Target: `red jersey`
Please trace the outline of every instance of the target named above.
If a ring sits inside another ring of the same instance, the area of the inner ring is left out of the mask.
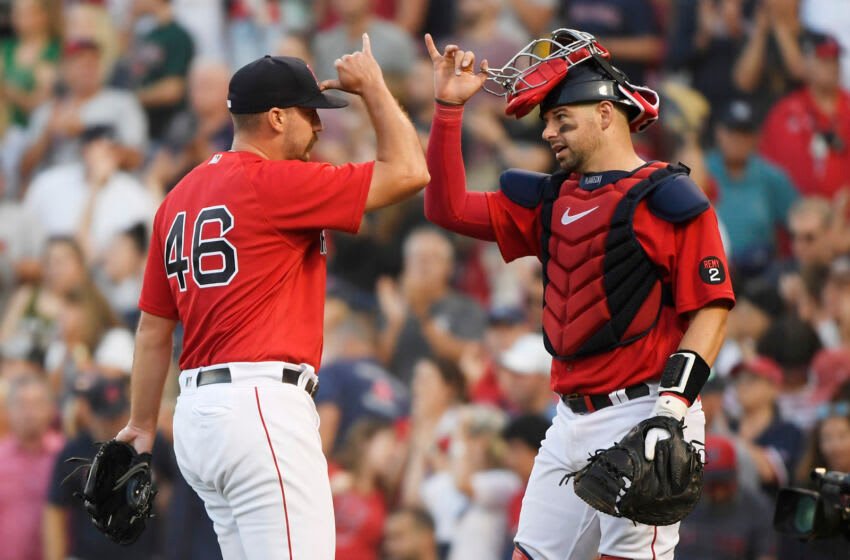
[[[635,234],[650,260],[657,265],[662,281],[671,286],[675,307],[663,306],[657,324],[646,336],[632,343],[601,354],[570,360],[553,360],[551,385],[554,392],[590,394],[606,393],[642,382],[659,378],[668,356],[676,350],[687,327],[686,314],[718,301],[734,305],[734,298],[714,209],[710,208],[685,224],[675,225],[652,214],[645,202],[637,206],[633,223]],[[531,210],[516,204],[501,192],[487,193],[490,218],[500,250],[506,262],[529,254],[541,258],[541,206]],[[553,218],[552,227],[570,227]],[[592,196],[587,203],[592,204]]]
[[[507,531],[510,538],[513,539],[516,535],[518,531],[519,521],[521,511],[522,501],[527,488],[527,482],[523,487],[517,490],[508,503],[507,508]]]
[[[383,495],[378,490],[365,494],[350,490],[336,495],[333,499],[336,528],[336,558],[351,560],[377,560],[379,556],[380,546],[383,535],[383,529],[386,516],[386,508]]]
[[[190,172],[163,201],[155,217],[139,307],[149,314],[182,321],[184,330],[183,351],[180,360],[181,370],[233,361],[283,361],[309,364],[318,369],[321,354],[326,271],[323,229],[333,229],[354,233],[359,229],[372,176],[373,162],[338,166],[300,161],[272,161],[248,152],[219,152]]]
[[[789,95],[778,102],[770,112],[763,126],[760,151],[764,157],[787,172],[801,194],[832,198],[839,189],[850,187],[850,106],[850,93],[843,91],[839,93],[835,115],[829,116],[822,113],[815,104],[808,90],[803,89]]]

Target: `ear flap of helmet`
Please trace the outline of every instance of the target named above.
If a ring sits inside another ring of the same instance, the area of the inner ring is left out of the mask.
[[[546,96],[566,75],[568,70],[567,61],[562,58],[558,58],[545,61],[536,66],[533,71],[521,77],[515,85],[515,93],[508,95],[508,103],[505,111],[505,115],[513,115],[518,119],[526,115],[543,100]]]
[[[650,126],[658,119],[660,99],[658,93],[648,87],[636,86],[627,82],[626,85],[618,84],[620,92],[631,102],[632,106],[638,110],[637,114],[630,120],[630,130],[633,132],[640,132],[646,129]]]

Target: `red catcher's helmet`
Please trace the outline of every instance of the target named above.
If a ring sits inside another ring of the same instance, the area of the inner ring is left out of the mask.
[[[610,54],[591,34],[571,29],[562,28],[553,31],[550,38],[534,40],[510,59],[504,67],[488,70],[489,75],[485,90],[493,94],[507,97],[506,114],[521,118],[546,99],[562,104],[609,99],[627,107],[630,118],[630,127],[633,132],[645,131],[658,117],[659,95],[652,89],[631,84],[625,75],[610,63]],[[596,75],[594,87],[589,86],[587,76],[591,67]],[[575,83],[569,79],[576,74],[583,74],[582,78]],[[570,70],[580,65],[584,66],[580,72]],[[555,88],[560,85],[561,95],[555,95]]]

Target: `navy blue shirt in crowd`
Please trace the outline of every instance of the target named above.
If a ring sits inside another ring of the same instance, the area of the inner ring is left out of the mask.
[[[376,361],[368,359],[340,360],[321,367],[319,388],[316,397],[316,406],[326,403],[334,403],[340,409],[340,422],[333,448],[337,450],[344,441],[349,429],[360,419],[376,419],[392,421],[408,415],[410,406],[408,389]]]
[[[671,26],[672,31],[667,50],[667,62],[673,71],[688,70],[691,74],[693,87],[707,98],[712,108],[722,108],[743,95],[736,88],[733,79],[733,70],[746,41],[746,31],[733,36],[723,24],[702,50],[698,49],[695,41],[698,25],[698,11],[699,3],[692,0],[675,0],[672,12],[675,18]],[[752,0],[744,0],[741,7],[742,28],[747,29],[751,23],[756,2]],[[714,120],[715,114],[710,117]]]
[[[795,469],[804,449],[804,438],[802,432],[794,425],[783,420],[777,410],[771,423],[753,442],[757,446],[767,449],[768,454],[778,473],[778,482],[771,484],[763,484],[762,488],[772,497],[781,486],[786,486],[794,480],[796,474]],[[730,426],[735,432],[738,428],[737,423],[731,421]]]
[[[649,35],[658,36],[659,34],[652,3],[648,0],[571,0],[568,5],[566,17],[570,27],[594,34],[605,47],[605,38],[636,38]],[[630,82],[637,85],[645,85],[645,64],[628,62],[614,55],[614,65],[626,74]]]
[[[785,472],[780,474],[780,480],[778,485],[764,486],[766,490],[776,490],[781,485],[788,485],[795,477],[795,469],[803,451],[804,441],[803,435],[797,427],[783,420],[777,416],[764,432],[753,442],[758,445],[769,449],[769,453],[778,455]]]
[[[704,491],[699,503],[690,515],[682,521],[679,532],[679,542],[676,549],[676,557],[691,560],[757,560],[766,556],[774,556],[776,552],[776,534],[771,525],[773,504],[756,490],[741,488],[725,503],[712,503]]]
[[[850,556],[850,539],[840,536],[810,541],[803,541],[782,535],[780,541],[778,560],[847,560]]]

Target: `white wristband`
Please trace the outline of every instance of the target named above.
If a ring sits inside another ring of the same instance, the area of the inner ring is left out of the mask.
[[[689,406],[681,399],[671,395],[660,395],[657,400],[654,407],[652,416],[664,416],[671,417],[677,420],[682,420],[688,412]]]

